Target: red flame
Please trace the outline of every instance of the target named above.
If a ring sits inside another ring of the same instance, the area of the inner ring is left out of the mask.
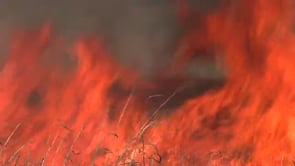
[[[188,100],[180,108],[163,113],[165,107],[181,90],[172,91],[156,109],[150,109],[146,104],[153,96],[143,100],[137,92],[138,89],[152,89],[156,86],[144,83],[131,69],[125,68],[112,58],[101,42],[95,39],[86,37],[78,39],[72,51],[67,52],[61,47],[63,42],[60,38],[53,35],[50,25],[45,25],[37,32],[19,33],[13,40],[8,58],[1,72],[0,81],[1,88],[0,95],[0,139],[1,143],[0,154],[0,162],[4,165],[133,165],[289,165],[294,164],[295,138],[295,122],[294,115],[295,105],[294,78],[295,68],[295,38],[293,30],[293,1],[283,0],[240,0],[231,3],[227,2],[217,11],[205,17],[202,26],[187,33],[184,38],[176,59],[181,60],[182,66],[193,53],[206,49],[212,51],[222,57],[227,73],[227,82],[221,89],[209,91],[202,96]],[[75,65],[68,70],[63,68],[65,64],[59,64],[60,60],[68,53]]]

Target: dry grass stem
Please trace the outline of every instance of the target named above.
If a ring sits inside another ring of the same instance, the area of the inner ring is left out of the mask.
[[[135,91],[135,88],[133,88],[129,95],[125,104],[122,110],[122,114],[121,112],[118,122],[118,126],[119,126],[121,121],[124,116],[130,102],[133,95]]]
[[[79,138],[82,133],[84,129],[84,125],[83,125],[74,139],[72,144],[71,145],[69,150],[65,157],[64,164],[64,166],[66,166],[68,162],[69,160],[70,162],[71,153],[73,153],[73,149],[75,144]]]

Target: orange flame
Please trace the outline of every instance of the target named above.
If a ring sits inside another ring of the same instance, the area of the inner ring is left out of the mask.
[[[221,9],[203,18],[203,27],[190,31],[184,37],[177,59],[183,63],[194,53],[202,49],[213,50],[223,57],[227,73],[227,82],[221,89],[209,91],[205,95],[188,100],[179,108],[164,115],[160,113],[172,98],[178,95],[179,89],[171,93],[157,109],[151,111],[136,92],[137,88],[154,88],[138,78],[137,73],[120,65],[108,52],[98,40],[85,37],[78,40],[74,46],[73,51],[69,53],[60,48],[61,40],[52,34],[51,26],[46,24],[37,32],[20,33],[13,40],[9,56],[1,72],[0,81],[0,142],[0,163],[5,165],[160,165],[289,165],[294,164],[295,140],[295,121],[294,117],[295,103],[295,65],[295,36],[293,30],[293,5],[291,0],[241,0],[224,4]],[[70,70],[64,70],[56,58],[64,57],[64,54],[71,54],[71,58],[77,64]]]

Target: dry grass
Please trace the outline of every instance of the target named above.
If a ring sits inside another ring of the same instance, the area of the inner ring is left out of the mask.
[[[104,155],[113,155],[113,161],[105,165],[110,166],[154,166],[163,164],[163,159],[157,146],[151,142],[147,141],[146,137],[146,133],[154,127],[157,123],[156,117],[165,106],[177,93],[179,89],[177,89],[151,114],[150,118],[143,122],[139,130],[135,133],[134,138],[129,141],[118,156],[110,148],[102,146],[102,143],[97,145],[96,149],[93,155],[92,155],[90,163],[84,165],[96,166],[95,162],[98,157],[105,157],[100,155],[102,149]],[[49,136],[45,144],[48,147],[42,156],[37,162],[32,160],[29,153],[25,156],[21,156],[21,151],[26,148],[28,144],[20,145],[12,154],[7,156],[6,151],[10,142],[21,125],[22,124],[17,124],[0,148],[0,157],[1,165],[4,166],[18,165],[33,166],[37,165],[40,166],[52,165],[50,166],[61,165],[67,166],[70,165],[82,165],[72,160],[73,155],[80,155],[74,151],[74,149],[76,144],[83,133],[85,126],[83,125],[74,137],[72,141],[69,145],[65,155],[63,159],[63,163],[56,163],[61,161],[56,159],[58,156],[60,159],[61,152],[65,150],[63,145],[67,144],[62,136],[61,138],[58,130],[55,134]],[[206,158],[207,160],[207,166],[224,166],[222,165],[240,166],[244,165],[240,161],[236,161],[223,151],[213,151],[208,154]],[[117,128],[120,128],[121,120],[123,119],[134,92],[134,88],[128,97],[119,117]],[[287,157],[282,157],[279,166],[295,166],[295,160],[291,160]],[[116,138],[121,137],[116,133],[107,133],[105,137],[101,140],[107,139],[107,135]],[[180,156],[181,165],[185,166],[188,165],[185,158]],[[74,131],[65,126],[60,126],[73,134]],[[22,164],[19,158],[27,158]],[[163,97],[163,95],[155,95],[159,96]],[[248,166],[252,166],[250,163]]]

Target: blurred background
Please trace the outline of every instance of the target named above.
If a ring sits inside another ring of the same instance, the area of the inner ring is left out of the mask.
[[[90,33],[99,36],[103,36],[107,43],[107,45],[114,55],[124,63],[130,65],[138,70],[145,76],[149,76],[156,71],[170,64],[174,52],[179,38],[184,31],[184,27],[180,26],[177,16],[177,5],[180,0],[82,0],[0,0],[0,42],[1,50],[0,59],[2,63],[5,58],[7,47],[9,37],[13,31],[23,28],[37,27],[48,21],[52,22],[55,29],[69,39],[73,39],[81,33],[86,34]],[[195,62],[197,63],[192,69],[201,75],[208,77],[219,77],[214,68],[214,64],[207,60],[201,58]],[[205,12],[209,12],[218,6],[218,0],[188,0],[189,6]]]

